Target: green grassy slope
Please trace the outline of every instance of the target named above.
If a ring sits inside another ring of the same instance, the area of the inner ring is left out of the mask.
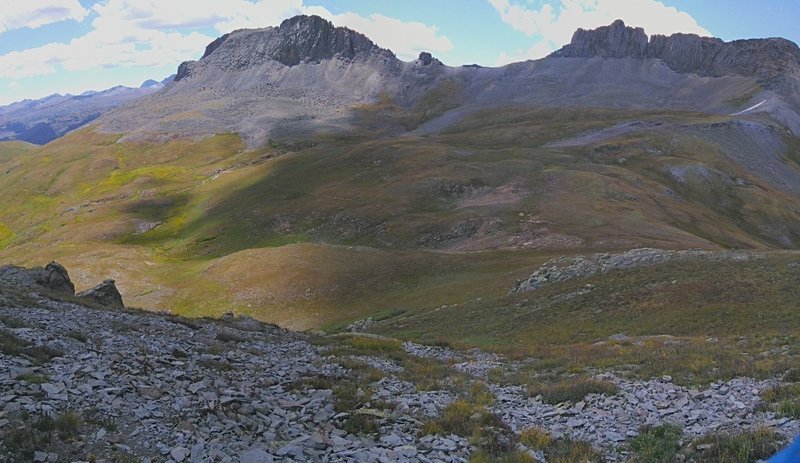
[[[565,317],[575,317],[581,343],[603,337],[612,331],[651,332],[650,325],[628,325],[630,310],[651,310],[662,292],[626,294],[618,307],[603,308],[599,319],[570,312],[620,294],[598,292],[548,311],[549,317],[532,319],[518,298],[505,295],[515,282],[552,256],[647,246],[666,248],[748,248],[760,250],[794,247],[800,240],[795,197],[777,189],[730,160],[719,146],[696,135],[675,136],[668,132],[633,133],[587,146],[553,149],[548,143],[629,120],[673,122],[690,127],[727,122],[724,117],[672,112],[508,108],[474,114],[439,135],[375,137],[363,132],[345,136],[322,136],[291,147],[276,142],[260,150],[247,151],[238,136],[225,134],[202,140],[176,140],[161,144],[117,143],[118,137],[83,129],[46,146],[1,160],[0,261],[39,265],[55,258],[70,268],[80,289],[108,276],[116,278],[129,305],[172,310],[191,315],[217,314],[232,309],[299,329],[335,328],[369,316],[386,319],[376,330],[430,340],[446,326],[454,338],[488,346],[531,339],[560,343],[571,337],[551,328]],[[703,300],[678,300],[664,309],[676,320],[692,316]],[[761,310],[783,316],[781,301],[766,298]],[[745,267],[731,267],[728,281],[750,280]],[[697,269],[704,285],[714,285],[713,267]],[[678,334],[699,335],[712,319],[698,318],[697,330],[685,329]],[[736,296],[723,293],[718,304],[738,308]],[[795,169],[796,147],[791,145],[785,163]],[[783,294],[778,286],[766,286],[768,293]],[[647,313],[647,320],[669,323]],[[682,178],[669,173],[677,167]]]

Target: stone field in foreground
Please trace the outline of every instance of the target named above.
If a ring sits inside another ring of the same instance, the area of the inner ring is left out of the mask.
[[[28,293],[24,305],[5,298],[0,307],[0,431],[5,439],[0,461],[268,462],[273,461],[467,461],[476,449],[468,438],[447,434],[426,435],[425,423],[434,419],[460,395],[455,387],[421,391],[404,377],[402,364],[390,356],[337,354],[337,344],[347,337],[321,338],[289,331],[244,317],[225,317],[220,320],[193,320],[139,311],[92,308]],[[514,433],[533,426],[550,431],[553,436],[567,435],[588,441],[610,461],[625,460],[625,441],[638,433],[642,426],[669,422],[681,425],[690,439],[708,432],[769,427],[789,436],[800,431],[798,422],[759,410],[761,392],[778,382],[742,378],[713,384],[701,390],[677,386],[667,377],[646,381],[625,379],[608,373],[597,377],[618,386],[615,395],[591,394],[578,403],[547,404],[539,397],[528,397],[520,386],[487,385],[495,399],[488,407]],[[491,368],[516,368],[524,362],[511,362],[493,354],[403,343],[403,355],[439,362],[470,382],[486,382]],[[359,393],[366,394],[353,410],[338,410],[333,389],[352,379],[357,363],[378,372]],[[355,434],[347,423],[366,416],[377,426]],[[544,455],[518,446],[518,450],[540,460]]]

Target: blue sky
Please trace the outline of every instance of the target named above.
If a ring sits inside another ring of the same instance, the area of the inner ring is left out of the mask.
[[[237,28],[274,26],[293,14],[319,14],[339,25],[359,30],[384,47],[390,48],[402,59],[409,60],[425,49],[449,65],[476,63],[489,66],[542,57],[568,41],[576,27],[593,28],[620,18],[630,25],[643,26],[648,34],[686,32],[717,36],[726,40],[780,36],[800,43],[800,3],[796,0],[573,0],[161,0],[0,0],[0,105],[27,98],[38,98],[54,93],[78,93],[120,85],[137,86],[149,78],[160,79],[174,73],[180,61],[199,58],[206,44],[221,34]]]

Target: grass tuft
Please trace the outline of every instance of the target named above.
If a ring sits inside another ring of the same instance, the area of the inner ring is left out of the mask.
[[[631,458],[631,462],[636,463],[658,463],[672,461],[674,460],[680,448],[683,431],[681,427],[673,424],[664,424],[659,426],[647,427],[640,430],[640,434],[630,440],[630,448],[633,453]]]
[[[702,437],[693,442],[694,451],[690,456],[689,460],[699,461],[705,463],[747,463],[768,458],[780,450],[784,441],[783,437],[773,430],[762,428],[751,431],[746,431],[736,434],[714,434]]]
[[[583,400],[588,394],[601,394],[612,395],[617,392],[617,387],[613,383],[589,378],[582,376],[575,376],[564,378],[550,376],[546,377],[533,378],[526,386],[528,393],[532,396],[541,396],[543,401],[550,404],[557,404],[565,402],[577,402]]]
[[[71,330],[66,333],[66,336],[74,339],[80,342],[84,343],[88,341],[88,337],[83,333],[79,331],[73,330]]]
[[[25,322],[18,318],[4,315],[0,315],[0,323],[11,329],[24,328],[30,326]]]
[[[764,401],[764,407],[782,416],[793,418],[800,418],[800,383],[787,384],[776,386],[767,390],[762,393],[762,398]]]
[[[546,430],[536,427],[532,427],[521,431],[520,434],[520,442],[528,448],[532,450],[544,451],[553,444],[554,440],[550,433]]]

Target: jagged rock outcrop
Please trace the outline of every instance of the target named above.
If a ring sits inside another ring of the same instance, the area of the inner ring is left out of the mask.
[[[335,26],[330,22],[318,16],[309,16],[301,15],[285,20],[276,28],[238,30],[220,37],[208,45],[201,59],[215,63],[219,67],[229,70],[238,70],[260,65],[269,60],[275,61],[286,66],[295,66],[301,63],[316,63],[336,57],[345,60],[364,60],[375,54],[395,59],[394,55],[391,51],[380,48],[364,35],[349,29]],[[191,75],[196,62],[189,61],[180,64],[175,80],[179,81]]]
[[[578,29],[573,35],[572,42],[550,56],[557,57],[593,57],[597,56],[611,58],[621,58],[626,57],[643,58],[647,55],[648,39],[644,29],[627,27],[622,20],[616,20],[610,25],[591,30]]]
[[[82,297],[90,300],[103,306],[111,308],[120,309],[124,308],[124,304],[120,293],[116,287],[114,280],[109,279],[95,287],[81,292],[77,294],[78,297]]]
[[[740,75],[757,78],[767,83],[787,72],[800,72],[800,48],[791,41],[779,38],[740,40],[725,42],[717,38],[703,37],[693,34],[654,35],[648,39],[643,29],[628,27],[620,19],[610,25],[591,30],[578,29],[574,34],[571,43],[550,55],[551,57],[582,58],[600,57],[613,58],[655,58],[663,60],[671,69],[681,73],[694,73],[707,76]]]
[[[51,262],[44,267],[36,267],[29,269],[11,265],[0,268],[0,283],[10,286],[22,289],[28,289],[36,291],[45,291],[50,294],[57,296],[73,296],[75,292],[74,286],[70,279],[67,271],[63,266],[55,262]]]
[[[96,287],[80,292],[76,294],[74,286],[65,267],[55,262],[51,262],[44,267],[36,267],[28,269],[20,266],[8,265],[0,268],[0,285],[4,287],[19,290],[33,291],[49,297],[66,297],[76,296],[87,300],[105,307],[119,309],[124,308],[123,299],[113,280],[108,279]]]

